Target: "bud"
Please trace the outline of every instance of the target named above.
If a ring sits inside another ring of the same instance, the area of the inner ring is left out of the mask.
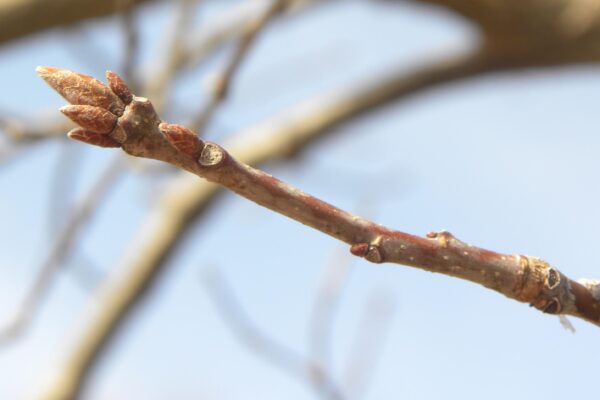
[[[75,128],[67,134],[69,138],[83,142],[88,144],[95,145],[101,147],[121,147],[121,144],[111,138],[107,135],[91,131],[81,128]]]
[[[122,100],[125,106],[132,102],[133,96],[132,92],[121,77],[115,73],[111,71],[107,71],[106,74],[107,81],[111,90]]]
[[[163,133],[168,141],[177,149],[181,152],[195,158],[199,157],[204,146],[204,144],[194,132],[189,129],[179,125],[162,122],[159,126],[159,130]]]
[[[75,105],[89,105],[103,108],[118,116],[122,115],[125,107],[122,101],[109,88],[93,77],[67,70],[51,67],[38,67],[36,70],[39,75],[43,79],[69,102]]]
[[[117,117],[105,109],[93,106],[85,105],[68,105],[60,108],[60,111],[78,125],[87,130],[99,133],[107,134],[113,130],[117,122]]]

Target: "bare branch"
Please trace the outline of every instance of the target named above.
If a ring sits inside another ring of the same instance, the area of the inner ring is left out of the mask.
[[[407,265],[464,279],[488,287],[516,300],[527,303],[546,313],[572,315],[600,325],[600,297],[596,298],[592,290],[568,278],[545,261],[534,257],[500,254],[463,243],[447,232],[432,232],[423,238],[387,228],[352,214],[307,194],[263,172],[238,161],[222,147],[213,143],[205,143],[182,127],[161,122],[148,99],[135,97],[126,107],[113,132],[105,136],[118,133],[120,147],[130,155],[164,161],[224,187],[258,204],[318,230],[351,246],[351,253],[374,263],[386,262]],[[41,76],[66,98],[78,101],[83,97],[92,105],[103,106],[108,110],[115,108],[115,104],[108,102],[110,98],[94,81],[84,80],[79,95],[73,92],[72,82],[78,80],[77,74],[69,71],[40,69]],[[170,136],[172,130],[185,132],[184,136]],[[77,138],[95,145],[97,138],[89,142],[86,137]],[[187,152],[193,142],[199,150]],[[373,149],[365,149],[368,154]]]
[[[207,272],[205,281],[207,290],[222,316],[231,328],[232,332],[255,353],[273,364],[293,377],[309,383],[321,397],[328,399],[335,399],[342,400],[342,396],[331,378],[325,370],[313,360],[302,355],[275,340],[259,329],[248,316],[225,279],[219,271],[214,268]]]
[[[114,1],[100,0],[57,0],[49,1],[27,0],[5,0],[0,3],[0,38],[0,44],[18,38],[50,28],[67,25],[81,20],[113,14],[117,8]],[[148,0],[134,0],[138,5]]]
[[[343,249],[343,254],[336,252],[329,265],[324,270],[320,285],[318,288],[312,311],[308,332],[308,343],[309,353],[314,360],[326,370],[330,368],[330,356],[331,336],[333,329],[333,322],[338,306],[340,296],[348,277],[353,258],[348,257],[347,250]]]
[[[37,274],[31,287],[27,293],[24,300],[12,321],[0,331],[0,346],[5,345],[21,336],[26,329],[48,293],[58,269],[71,252],[81,229],[89,220],[92,215],[99,210],[98,206],[106,196],[115,183],[122,170],[122,156],[118,155],[101,176],[83,200],[75,208],[72,215],[54,244],[48,257]]]
[[[124,41],[124,50],[122,68],[124,79],[130,82],[130,86],[134,92],[139,91],[139,85],[137,81],[137,76],[135,73],[135,69],[139,44],[139,33],[135,23],[135,4],[134,0],[116,0],[119,9]]]
[[[181,35],[188,23],[189,13],[181,15],[175,20],[179,21],[175,26],[181,26],[175,30],[174,36],[181,38],[176,42],[169,40],[167,61],[149,82],[145,92],[155,101],[155,105],[158,110],[162,110],[164,100],[162,96],[176,74],[186,67],[199,64],[223,45],[236,38],[241,36],[261,19],[265,11],[270,5],[273,0],[255,0],[241,2],[230,7],[218,16],[206,22],[195,32],[189,33],[185,30],[186,36]],[[325,0],[287,0],[286,10],[294,11]]]
[[[372,291],[365,305],[362,317],[359,323],[352,351],[346,363],[346,367],[344,375],[344,385],[348,392],[352,394],[352,399],[358,399],[364,396],[371,376],[383,349],[393,315],[394,309],[394,300],[392,296],[384,292],[376,291]]]
[[[185,40],[189,30],[193,14],[193,7],[199,0],[179,0],[174,18],[166,36],[166,40],[164,44],[158,60],[160,68],[147,83],[145,90],[151,98],[156,98],[156,105],[157,110],[162,110],[167,98],[167,89],[172,80],[180,70],[183,64],[182,60]]]
[[[231,58],[212,84],[208,102],[198,116],[190,124],[192,130],[202,133],[218,105],[225,99],[229,92],[234,76],[238,70],[256,38],[274,16],[284,9],[289,0],[272,0],[258,20],[249,26],[243,34]]]
[[[63,118],[52,121],[45,120],[45,123],[35,126],[29,125],[11,118],[0,117],[0,133],[5,137],[0,142],[0,165],[5,165],[15,158],[31,145],[36,144],[48,139],[62,139],[65,132],[74,127],[73,123]]]
[[[148,221],[141,227],[138,247],[132,248],[119,268],[121,275],[105,283],[95,304],[101,304],[99,308],[93,307],[83,314],[82,326],[71,331],[78,332],[73,348],[60,368],[57,379],[43,398],[60,400],[73,397],[80,392],[92,368],[98,360],[99,356],[134,307],[143,297],[162,271],[180,239],[188,230],[199,215],[206,211],[218,192],[218,186],[184,175],[169,188],[158,202]],[[476,54],[463,56],[440,61],[408,71],[401,70],[386,74],[380,74],[370,80],[362,81],[306,100],[263,122],[240,133],[228,147],[242,160],[249,164],[259,164],[269,160],[286,159],[317,139],[333,126],[378,106],[420,90],[440,84],[494,70]]]

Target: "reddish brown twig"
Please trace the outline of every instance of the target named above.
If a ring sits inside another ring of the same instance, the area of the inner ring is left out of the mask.
[[[509,297],[532,305],[545,313],[572,315],[600,325],[600,284],[595,281],[587,281],[583,284],[571,280],[546,262],[538,258],[521,255],[506,255],[486,250],[461,242],[448,232],[433,232],[421,237],[390,229],[361,218],[311,196],[265,173],[237,161],[225,149],[214,143],[205,143],[195,136],[187,135],[182,146],[181,140],[173,141],[163,133],[169,125],[162,124],[150,101],[144,98],[134,97],[128,105],[95,79],[69,71],[52,68],[38,68],[39,74],[66,98],[79,104],[103,108],[120,116],[113,130],[106,134],[83,129],[90,135],[69,135],[73,138],[96,145],[102,136],[119,144],[128,154],[167,162],[227,188],[261,205],[321,231],[351,245],[351,253],[375,263],[389,262],[407,265],[468,280],[495,290]],[[200,154],[191,154],[185,150],[196,145]]]

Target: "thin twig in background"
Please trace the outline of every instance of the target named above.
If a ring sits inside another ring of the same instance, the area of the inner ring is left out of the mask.
[[[243,61],[246,57],[251,47],[260,33],[266,26],[274,16],[284,9],[289,0],[272,0],[258,20],[246,28],[240,39],[234,52],[220,73],[215,77],[213,82],[211,82],[208,101],[199,114],[191,121],[190,125],[191,129],[202,134],[219,104],[228,96],[232,82]]]
[[[0,117],[0,134],[4,136],[3,142],[0,146],[0,166],[6,166],[11,161],[16,160],[17,156],[27,149],[31,146],[42,142],[49,139],[58,139],[62,140],[64,133],[73,128],[73,123],[63,118],[56,120],[49,120],[42,117],[38,118],[47,122],[38,126],[32,126],[12,118]]]
[[[179,0],[175,12],[172,22],[167,30],[166,39],[164,42],[157,58],[160,66],[157,72],[154,73],[145,86],[145,91],[149,97],[157,97],[156,108],[162,111],[168,99],[168,89],[175,76],[180,72],[183,65],[182,61],[184,48],[184,42],[189,33],[194,16],[195,7],[199,6],[202,0]]]
[[[139,45],[139,32],[136,25],[135,17],[136,5],[134,0],[114,0],[119,11],[124,42],[123,47],[122,73],[125,80],[132,82],[131,88],[137,93],[141,89],[137,80],[136,68]]]
[[[0,347],[20,337],[28,327],[47,294],[59,269],[71,253],[77,241],[82,239],[80,231],[100,209],[111,189],[115,187],[118,178],[123,171],[123,155],[117,155],[80,203],[74,207],[72,214],[52,247],[49,255],[36,275],[30,288],[12,321],[0,331]]]
[[[229,42],[239,37],[259,21],[264,12],[270,5],[273,0],[261,0],[243,1],[229,7],[218,15],[204,22],[200,28],[193,32],[188,29],[192,14],[189,9],[194,0],[180,0],[182,4],[179,8],[173,25],[172,34],[161,52],[160,60],[165,60],[158,71],[149,79],[144,92],[147,96],[153,99],[155,107],[159,110],[163,110],[166,90],[179,72],[186,68],[199,65],[217,50]],[[286,11],[294,12],[325,0],[287,0]]]
[[[321,398],[342,400],[343,397],[326,370],[315,364],[313,359],[304,356],[279,342],[260,329],[247,314],[223,275],[214,267],[205,272],[204,277],[205,287],[219,312],[234,334],[250,349],[262,358],[270,362],[293,377],[309,384]]]
[[[343,381],[345,387],[353,400],[360,399],[364,396],[378,360],[381,355],[394,313],[394,299],[392,295],[378,290],[373,290],[370,294],[364,307],[362,316],[357,326],[357,330],[350,355],[346,361]]]
[[[234,5],[210,21],[208,21],[198,30],[191,34],[185,45],[180,63],[180,67],[191,65],[195,65],[219,48],[233,39],[238,37],[251,26],[259,20],[263,14],[265,9],[269,6],[272,0],[254,0],[252,1],[244,1]],[[288,0],[286,7],[286,11],[291,12],[308,8],[313,5],[326,2],[323,0]]]
[[[220,191],[217,185],[185,175],[174,181],[157,202],[156,206],[139,230],[139,237],[123,257],[119,276],[104,282],[94,306],[82,313],[81,325],[70,331],[78,333],[62,364],[57,367],[58,375],[49,388],[43,392],[43,398],[61,400],[74,397],[81,392],[90,374],[114,336],[127,318],[158,278],[176,249],[180,239],[187,233],[197,219],[205,213]],[[427,64],[408,71],[399,66],[388,73],[382,73],[335,90],[314,96],[240,132],[226,147],[241,160],[247,164],[258,165],[267,161],[286,160],[331,131],[332,127],[393,100],[404,98],[413,93],[442,84],[492,71],[497,68],[483,61],[478,53],[470,53],[439,60],[434,60]]]
[[[32,119],[37,121],[41,119],[45,123],[34,126],[14,119],[15,118],[0,117],[0,130],[6,137],[11,145],[17,146],[30,144],[51,138],[60,138],[64,137],[64,133],[75,127],[73,123],[63,118],[49,120],[42,117],[33,117]]]
[[[331,369],[331,338],[333,331],[333,324],[339,305],[341,294],[346,284],[350,270],[355,259],[349,256],[346,248],[340,249],[335,252],[330,262],[323,271],[323,275],[317,290],[308,327],[308,350],[312,359],[326,370]]]
[[[75,191],[75,187],[77,182],[77,178],[82,171],[82,163],[84,160],[82,149],[76,146],[71,146],[66,142],[65,145],[60,147],[58,156],[55,165],[52,169],[50,180],[50,189],[48,195],[48,213],[47,231],[49,237],[55,237],[62,227],[62,223],[67,219],[66,217],[72,209],[71,198]]]

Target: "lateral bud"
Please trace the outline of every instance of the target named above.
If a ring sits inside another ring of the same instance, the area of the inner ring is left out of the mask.
[[[181,152],[194,158],[199,158],[204,147],[204,142],[199,139],[198,135],[189,129],[180,125],[163,122],[159,124],[159,130],[163,133],[165,137],[175,148]]]
[[[87,130],[103,134],[107,134],[113,130],[117,122],[117,117],[110,112],[102,108],[88,105],[68,105],[60,108],[60,111],[78,125]]]
[[[68,132],[67,136],[71,139],[80,141],[89,144],[97,146],[102,147],[110,148],[121,147],[121,144],[116,141],[106,134],[102,134],[81,128],[76,128]]]
[[[126,105],[130,104],[133,98],[133,94],[125,82],[120,76],[113,72],[109,70],[106,74],[107,81],[112,92],[116,94],[123,102]]]

